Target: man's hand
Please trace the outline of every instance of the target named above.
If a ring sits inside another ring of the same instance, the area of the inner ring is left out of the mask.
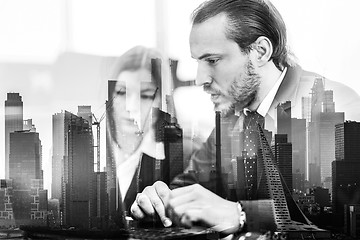
[[[160,181],[157,181],[151,186],[145,188],[142,193],[138,193],[136,199],[132,205],[130,210],[133,216],[137,219],[143,219],[148,216],[154,216],[157,214],[165,227],[168,227],[172,225],[172,221],[166,216],[165,207],[167,204],[169,197],[171,191],[165,183]]]
[[[239,217],[237,207],[237,203],[225,200],[198,184],[192,185],[172,190],[170,194],[170,198],[168,201],[168,211],[171,218],[180,225],[184,225],[190,227],[196,223],[201,223],[219,232],[226,234],[230,234],[236,232],[239,227]]]
[[[150,186],[146,187],[143,192],[138,194],[135,201],[131,207],[131,214],[137,219],[143,219],[149,216],[154,216],[158,214],[164,226],[167,227],[171,226],[173,221],[178,225],[183,225],[189,227],[200,223],[217,231],[226,234],[230,234],[236,232],[239,227],[239,217],[237,207],[237,203],[225,200],[214,193],[197,184],[192,185],[175,189],[171,191],[165,183],[159,181]],[[167,217],[167,212],[169,217]]]

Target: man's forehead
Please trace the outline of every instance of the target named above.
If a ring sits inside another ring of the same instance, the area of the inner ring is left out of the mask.
[[[195,24],[192,27],[190,34],[189,40],[192,57],[197,59],[204,54],[220,54],[221,52],[219,51],[221,47],[225,41],[229,41],[226,36],[225,32],[225,28],[227,20],[226,16],[222,14],[219,14],[201,23]]]

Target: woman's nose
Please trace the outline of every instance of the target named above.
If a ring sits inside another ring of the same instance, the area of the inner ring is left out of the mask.
[[[140,121],[140,93],[127,93],[126,96],[126,111],[129,112],[131,120],[132,119],[133,119],[139,123]]]

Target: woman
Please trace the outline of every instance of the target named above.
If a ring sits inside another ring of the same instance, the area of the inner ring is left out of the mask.
[[[155,141],[155,133],[154,126],[157,119],[156,111],[153,109],[160,106],[161,98],[161,62],[159,53],[153,50],[142,47],[135,47],[124,54],[116,61],[114,74],[116,81],[109,82],[108,122],[109,126],[108,131],[108,146],[110,146],[110,155],[113,163],[116,167],[117,185],[121,192],[116,196],[123,201],[123,210],[128,210],[135,199],[137,193],[142,191],[145,187],[152,184],[155,180],[155,161],[165,159],[163,143]]]

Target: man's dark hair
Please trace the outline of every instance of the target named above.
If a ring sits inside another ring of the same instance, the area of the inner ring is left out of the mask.
[[[291,65],[288,55],[286,43],[286,29],[285,24],[280,14],[274,6],[269,1],[263,0],[209,0],[200,5],[192,14],[192,21],[193,25],[199,24],[219,14],[223,13],[226,15],[228,24],[226,31],[227,38],[236,42],[243,52],[247,53],[252,49],[252,44],[256,41],[258,37],[263,36],[267,37],[271,41],[273,48],[273,52],[271,58],[278,69],[281,70],[286,67]]]

